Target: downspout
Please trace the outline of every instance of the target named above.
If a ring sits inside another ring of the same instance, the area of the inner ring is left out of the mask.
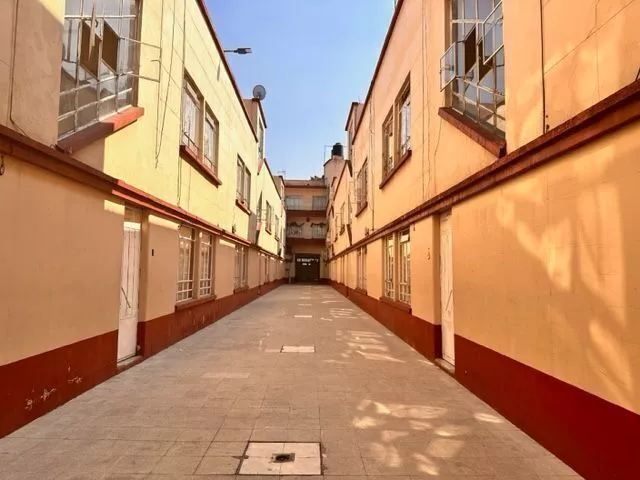
[[[545,76],[544,67],[545,69],[544,61],[545,57],[544,52],[544,25],[543,0],[539,0],[540,12],[540,34],[541,56],[541,76],[542,98],[542,134],[546,133],[550,127],[547,122],[546,103],[546,93]]]

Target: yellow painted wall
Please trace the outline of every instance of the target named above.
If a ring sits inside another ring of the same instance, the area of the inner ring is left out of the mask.
[[[640,125],[627,127],[617,135],[608,136],[562,159],[454,208],[453,243],[454,312],[456,333],[640,414],[640,331],[637,320],[640,313],[640,304],[637,287],[640,282],[640,230],[638,226],[637,187],[640,181],[638,165]]]
[[[2,241],[0,252],[0,336],[2,343],[0,350],[0,365],[118,329],[121,254],[122,250],[124,205],[107,198],[93,190],[9,157],[4,157],[6,171],[0,179],[0,237]]]

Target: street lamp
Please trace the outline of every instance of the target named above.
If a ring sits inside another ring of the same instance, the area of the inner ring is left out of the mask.
[[[252,49],[248,47],[240,47],[242,48],[230,49],[225,49],[224,52],[227,53],[235,53],[241,55],[249,54],[252,53]]]

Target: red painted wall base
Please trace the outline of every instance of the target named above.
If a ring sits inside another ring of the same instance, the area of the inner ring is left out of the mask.
[[[640,478],[637,456],[640,446],[640,416],[614,404],[463,337],[455,335],[455,377],[458,381],[574,469],[585,478],[603,480]],[[441,357],[440,328],[425,328],[429,323],[336,282],[331,282],[332,286],[429,359]]]
[[[118,373],[117,364],[117,348],[118,334],[116,330],[17,361],[0,367],[0,438],[54,409]],[[203,328],[282,284],[283,279],[209,302],[181,309],[173,313],[138,325],[138,342],[140,346],[140,354],[146,358]]]

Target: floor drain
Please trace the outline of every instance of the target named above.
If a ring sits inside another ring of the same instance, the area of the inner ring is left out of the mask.
[[[279,453],[277,454],[273,454],[272,458],[272,462],[275,463],[284,463],[291,462],[295,461],[295,453]]]

